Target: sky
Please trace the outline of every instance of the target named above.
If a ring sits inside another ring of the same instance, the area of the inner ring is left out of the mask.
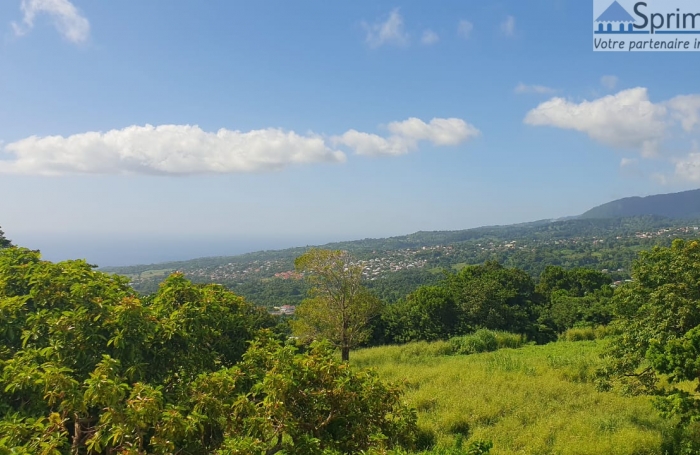
[[[690,52],[593,52],[592,40],[593,2],[581,0],[425,1],[330,1],[132,0],[2,0],[0,8],[0,227],[15,244],[41,250],[47,260],[82,258],[101,266],[146,263],[440,230],[453,230],[571,216],[617,198],[680,191],[700,187],[700,92],[697,56]]]

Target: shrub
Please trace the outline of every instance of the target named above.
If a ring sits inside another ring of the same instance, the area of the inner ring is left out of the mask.
[[[559,340],[564,341],[590,341],[602,339],[615,335],[617,332],[612,326],[602,326],[592,327],[575,327],[567,330],[559,336]]]
[[[471,334],[450,339],[450,343],[454,354],[470,354],[495,351],[504,348],[518,348],[525,344],[525,340],[524,336],[500,331],[493,331],[485,329],[481,329]]]

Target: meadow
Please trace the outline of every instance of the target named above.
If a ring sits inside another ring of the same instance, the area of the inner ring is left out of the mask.
[[[509,348],[477,354],[455,355],[455,342],[415,343],[399,346],[387,346],[358,350],[351,355],[351,361],[355,366],[375,368],[384,379],[404,382],[406,390],[405,398],[418,412],[419,424],[429,438],[434,437],[435,447],[429,454],[457,453],[443,449],[453,447],[459,438],[468,443],[476,440],[493,441],[492,455],[530,454],[585,455],[591,454],[626,455],[663,454],[663,437],[670,432],[669,422],[661,419],[653,408],[649,397],[631,397],[612,392],[597,392],[593,383],[594,374],[605,340],[593,341],[561,341],[542,346],[528,345],[515,349]]]

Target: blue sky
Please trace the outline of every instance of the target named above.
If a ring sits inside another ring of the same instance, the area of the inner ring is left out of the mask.
[[[409,233],[421,230],[448,230],[569,216],[616,198],[676,191],[700,187],[698,62],[692,53],[605,53],[592,51],[592,3],[579,0],[490,1],[352,1],[170,1],[8,0],[0,4],[0,226],[17,244],[40,249],[47,259],[85,258],[101,265],[151,262]]]

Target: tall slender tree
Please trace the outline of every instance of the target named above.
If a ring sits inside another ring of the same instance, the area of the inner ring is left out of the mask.
[[[362,285],[362,266],[355,263],[347,252],[316,249],[312,249],[295,260],[295,266],[297,270],[304,273],[311,286],[309,297],[299,307],[296,312],[297,317],[293,324],[294,333],[299,337],[309,339],[319,338],[326,339],[341,350],[342,361],[348,361],[350,350],[358,346],[370,336],[370,321],[380,313],[382,302]]]

